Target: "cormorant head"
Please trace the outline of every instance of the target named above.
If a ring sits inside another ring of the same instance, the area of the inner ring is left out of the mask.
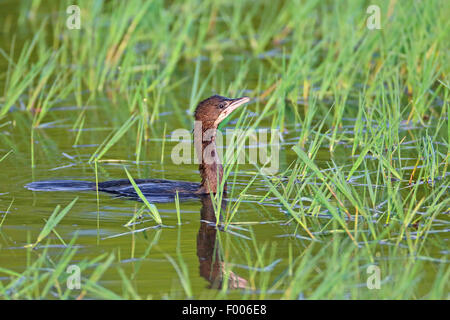
[[[236,109],[246,103],[250,101],[250,97],[243,97],[234,99],[223,97],[218,95],[214,95],[200,102],[197,107],[195,111],[194,116],[196,121],[201,121],[203,129],[217,128],[220,123],[226,118]]]

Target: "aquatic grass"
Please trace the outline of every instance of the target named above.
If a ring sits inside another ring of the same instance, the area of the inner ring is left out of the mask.
[[[291,215],[300,225],[312,239],[315,239],[314,235],[312,234],[308,228],[300,218],[298,214],[292,210],[291,206],[288,204],[286,200],[270,182],[263,174],[264,179],[266,179],[266,182],[269,187],[269,189],[280,201],[288,211]]]
[[[7,158],[13,151],[14,150],[11,150],[5,154],[0,158],[0,162],[1,162]]]
[[[36,241],[32,244],[29,244],[24,247],[29,247],[33,248],[52,232],[54,229],[58,224],[70,210],[79,198],[77,197],[63,209],[60,212],[60,205],[57,206],[46,222],[46,223],[39,234]]]
[[[161,153],[161,157],[160,162],[162,165],[164,162],[164,150],[166,139],[166,124],[165,122],[164,127],[162,139]]]
[[[61,256],[58,263],[55,267],[53,272],[49,278],[48,281],[42,290],[40,295],[47,296],[51,288],[56,287],[58,292],[59,296],[62,296],[62,291],[60,287],[56,285],[58,283],[57,280],[66,270],[66,266],[70,264],[77,250],[65,250]],[[77,238],[76,235],[69,244],[69,247],[73,246],[74,243]]]
[[[77,132],[76,135],[75,139],[72,145],[73,146],[79,145],[78,144],[80,139],[84,126],[86,118],[85,117],[85,108],[80,114],[80,115],[77,120],[74,124],[72,128],[72,130]]]
[[[133,115],[118,129],[114,134],[110,134],[97,149],[92,155],[89,160],[89,162],[91,162],[95,160],[100,160],[103,156],[112,146],[118,142],[121,138],[131,127],[136,121],[138,118]]]
[[[14,202],[14,198],[13,198],[10,203],[3,216],[1,221],[0,222],[0,231],[1,229],[3,224]]]
[[[117,269],[121,279],[124,286],[124,291],[125,291],[122,295],[124,299],[131,299],[138,300],[142,298],[138,295],[138,294],[122,268],[118,267]]]
[[[141,218],[143,214],[146,207],[145,203],[139,210],[135,210],[135,214],[134,212],[133,216],[124,226],[128,227],[130,226],[134,226],[134,223],[135,225],[137,219]]]
[[[155,245],[157,245],[160,239],[162,231],[162,229],[156,229],[153,237],[149,243],[145,251],[140,258],[136,263],[135,267],[131,276],[131,280],[135,280],[137,277],[143,261],[147,258],[152,251],[151,251]]]
[[[150,213],[152,217],[158,225],[162,225],[162,222],[161,217],[155,205],[151,203],[149,203],[148,199],[144,196],[138,185],[136,183],[133,178],[125,167],[124,168],[124,169],[126,173],[129,180],[133,186],[134,189],[139,197],[144,203],[149,210]],[[135,219],[135,218],[136,217],[132,218]],[[129,225],[130,221],[128,224]]]
[[[193,114],[195,108],[200,101],[200,97],[204,95],[204,91],[209,82],[213,75],[216,70],[215,66],[212,67],[207,75],[201,84],[200,89],[199,86],[199,81],[201,64],[201,60],[199,57],[196,61],[195,74],[194,72],[191,94],[189,104],[189,114]]]
[[[175,204],[177,217],[177,221],[178,225],[181,225],[181,219],[180,202],[179,195],[178,190],[177,190],[175,198]]]
[[[189,275],[189,271],[187,266],[185,262],[184,262],[180,251],[179,250],[179,246],[177,246],[177,253],[178,263],[170,256],[167,254],[165,254],[166,259],[171,263],[175,270],[178,276],[183,289],[187,299],[192,299],[193,297],[193,292],[191,283]]]
[[[32,40],[24,45],[16,63],[13,61],[13,57],[10,57],[4,50],[0,48],[0,53],[9,63],[7,78],[4,89],[4,102],[0,110],[0,117],[2,117],[9,111],[11,106],[16,103],[20,96],[31,85],[33,80],[44,70],[50,59],[53,54],[52,50],[47,50],[38,62],[33,64],[31,62],[31,57],[32,53],[35,49],[35,47],[41,36],[45,23],[43,23],[39,30],[35,34]],[[14,50],[14,44],[11,49]],[[14,55],[14,51],[10,54]]]
[[[67,287],[66,282],[68,276],[67,271],[68,266],[73,264],[73,260],[78,250],[75,246],[75,242],[79,238],[75,235],[60,254],[56,258],[49,253],[49,246],[44,244],[42,252],[38,255],[34,255],[34,261],[29,261],[22,271],[17,272],[0,267],[0,273],[5,275],[0,285],[0,296],[4,299],[32,299],[47,298],[72,299],[77,297],[77,292]],[[90,273],[89,269],[94,269],[91,274],[98,274],[100,269],[105,269],[105,262],[107,265],[109,261],[102,261],[107,256],[103,254],[90,259],[84,259],[76,263],[80,270],[80,274],[83,275]],[[81,283],[81,287],[85,288],[84,294],[93,294],[97,295],[98,292],[93,293],[88,285]],[[26,252],[31,253],[33,250],[29,247]],[[108,290],[102,288],[99,292]],[[83,281],[83,276],[80,280]]]
[[[53,104],[60,99],[64,99],[73,89],[69,86],[65,85],[63,80],[61,78],[65,76],[64,74],[58,74],[53,82],[49,87],[45,95],[40,95],[39,99],[34,105],[34,101],[30,101],[30,106],[34,106],[33,107],[35,111],[35,115],[33,123],[33,127],[40,127],[41,122],[47,114]]]
[[[99,280],[105,272],[111,265],[115,259],[114,254],[110,254],[103,263],[98,266],[92,273],[90,277],[86,281],[81,292],[76,299],[79,300],[83,299],[88,292],[89,291],[93,291],[100,295],[106,291],[101,287],[97,284]],[[107,295],[109,299],[117,299],[117,295],[107,291]]]
[[[98,169],[98,161],[96,160],[94,161],[95,179],[95,187],[96,195],[97,215],[97,243],[99,242],[100,236],[100,207],[99,188]]]
[[[142,118],[139,118],[136,141],[136,153],[135,151],[136,157],[136,164],[139,165],[140,159],[141,158],[142,142],[144,139],[144,130],[145,124],[144,126],[144,121],[142,121]]]

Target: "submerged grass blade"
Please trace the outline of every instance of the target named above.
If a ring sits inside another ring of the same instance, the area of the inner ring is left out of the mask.
[[[135,122],[138,118],[133,115],[115,132],[115,134],[109,139],[105,140],[105,141],[94,153],[89,160],[89,162],[95,161],[93,159],[100,160],[105,153],[115,144],[120,140],[122,136],[126,133]]]
[[[38,237],[35,243],[24,246],[27,247],[34,247],[49,235],[57,225],[71,209],[78,199],[78,197],[76,197],[73,201],[62,210],[60,212],[60,205],[57,206],[49,218],[38,236]]]
[[[134,189],[139,197],[145,204],[149,210],[151,215],[156,222],[160,225],[162,225],[162,221],[159,213],[155,205],[148,202],[147,198],[145,197],[126,168],[125,166],[124,169],[126,173],[129,180],[133,186]]]

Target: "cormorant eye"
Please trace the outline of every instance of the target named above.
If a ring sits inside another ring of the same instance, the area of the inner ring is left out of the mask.
[[[221,103],[217,106],[221,109],[222,109],[227,105],[225,103]]]

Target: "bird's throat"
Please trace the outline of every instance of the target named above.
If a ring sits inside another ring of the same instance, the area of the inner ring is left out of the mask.
[[[215,135],[216,130],[214,129],[211,133],[203,132],[203,137],[201,145],[201,161],[199,167],[200,174],[202,179],[200,188],[199,193],[216,193],[219,188],[223,178],[223,168],[217,151],[216,142],[215,144],[216,133]],[[200,144],[196,144],[198,151]],[[200,156],[199,152],[197,151],[198,156]]]

